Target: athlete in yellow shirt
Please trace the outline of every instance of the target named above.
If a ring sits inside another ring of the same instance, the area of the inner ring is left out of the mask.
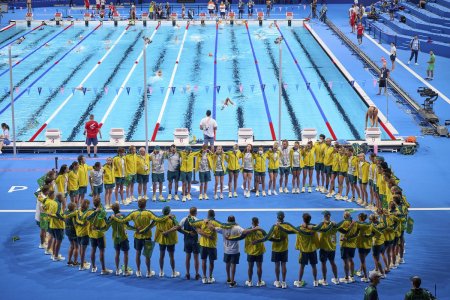
[[[113,160],[110,156],[106,159],[106,163],[107,164],[103,165],[103,181],[105,189],[105,208],[107,209],[111,209],[112,193],[115,186],[115,180],[113,166]]]
[[[65,164],[61,166],[61,167],[55,181],[56,185],[56,189],[58,193],[60,193],[66,198],[67,198],[68,192],[68,177],[69,169],[67,165]]]
[[[142,199],[148,200],[147,191],[147,185],[149,181],[150,167],[150,156],[146,151],[144,147],[139,148],[139,153],[137,157],[137,171],[138,193],[138,199],[144,198]]]
[[[59,254],[60,248],[64,235],[65,224],[63,220],[55,217],[57,215],[63,213],[64,209],[64,197],[62,193],[57,193],[56,196],[55,201],[51,201],[51,205],[49,205],[47,212],[50,217],[49,229],[53,237],[52,256],[52,261],[61,261],[66,259]]]
[[[276,185],[276,180],[279,170],[281,152],[278,148],[279,146],[277,142],[275,142],[272,148],[266,152],[269,163],[268,169],[269,177],[269,183],[268,194],[269,196],[273,194],[277,196]]]
[[[194,168],[194,158],[200,152],[198,151],[193,152],[191,147],[187,146],[184,150],[179,152],[181,162],[180,165],[180,180],[182,183],[182,202],[185,202],[187,198],[187,200],[192,200],[191,194],[191,190],[192,172]]]
[[[68,189],[71,203],[76,203],[78,207],[79,207],[81,203],[77,200],[79,199],[78,192],[79,188],[78,177],[78,173],[79,165],[77,161],[73,162],[69,168],[68,179]]]
[[[259,197],[259,186],[261,183],[262,189],[262,196],[266,197],[265,186],[265,179],[266,165],[266,161],[268,156],[267,151],[265,154],[263,147],[260,146],[258,149],[258,152],[253,154],[254,161],[255,181],[256,197]]]
[[[133,201],[137,201],[137,200],[134,196],[134,185],[137,181],[137,168],[138,158],[136,152],[136,147],[132,145],[132,146],[129,147],[128,153],[125,157],[125,176],[127,180],[126,195],[126,199],[125,201],[130,203]]]
[[[344,200],[344,201],[348,200],[349,188],[349,184],[348,177],[347,175],[349,166],[348,164],[349,160],[348,151],[343,147],[341,147],[339,151],[340,157],[339,164],[338,185],[338,192],[335,197],[336,200]],[[345,178],[346,188],[346,193],[344,197],[343,190],[343,186],[344,180]]]
[[[125,151],[123,148],[118,148],[117,153],[117,157],[116,155],[113,159],[113,169],[115,180],[115,199],[116,203],[119,202],[118,198],[119,192],[122,204],[126,206],[130,204],[130,202],[124,199],[123,189],[125,181],[126,168]]]
[[[358,170],[358,176],[359,180],[358,181],[361,193],[361,199],[358,199],[357,203],[362,206],[364,207],[368,205],[368,197],[367,186],[369,179],[369,170],[370,166],[368,162],[365,159],[365,154],[363,153],[359,153],[358,156],[359,161]]]
[[[353,148],[349,148],[348,151],[349,161],[348,166],[348,175],[349,181],[351,188],[352,193],[352,197],[349,202],[356,201],[356,195],[358,200],[360,197],[360,192],[359,188],[357,184],[358,176],[358,166],[359,160],[355,153]]]
[[[239,161],[242,156],[241,152],[239,149],[237,144],[235,144],[232,150],[228,151],[225,152],[226,159],[227,163],[228,177],[229,179],[228,184],[229,192],[228,197],[231,198],[232,196],[237,197],[237,185],[238,177],[240,170],[241,166]]]
[[[309,176],[308,190],[308,194],[312,192],[312,188],[313,172],[315,165],[315,149],[313,146],[312,141],[309,141],[304,149],[302,149],[302,155],[304,163],[303,174],[303,184],[301,192],[303,193],[305,192],[306,182],[306,178]]]
[[[331,140],[332,139],[328,138],[325,141],[325,145],[323,156],[324,172],[326,177],[325,186],[322,190],[321,192],[324,194],[328,194],[328,190],[331,176],[332,174],[332,166],[333,162],[334,148],[331,144]]]
[[[317,182],[316,191],[322,191],[325,185],[325,181],[324,162],[323,164],[325,151],[327,148],[327,146],[325,142],[325,137],[324,133],[319,135],[319,139],[318,141],[314,143],[315,162],[316,180]]]
[[[86,192],[87,194],[87,186],[89,182],[89,171],[93,170],[93,167],[86,164],[86,160],[84,156],[80,155],[78,158],[79,167],[78,170],[78,179],[79,187],[78,192],[79,200],[83,202]]]

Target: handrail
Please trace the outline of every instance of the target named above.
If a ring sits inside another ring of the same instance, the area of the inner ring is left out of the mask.
[[[363,18],[363,23],[364,27],[368,27],[368,29],[369,33],[373,32],[373,38],[377,38],[379,43],[381,44],[383,40],[388,43],[393,42],[396,46],[398,45],[397,41],[397,39],[398,41],[396,33],[395,35],[387,33],[373,23],[372,22],[368,22],[368,18]],[[383,34],[388,37],[390,37],[393,39],[383,39]],[[377,34],[377,30],[378,32],[378,37]],[[371,29],[373,28],[374,30]]]

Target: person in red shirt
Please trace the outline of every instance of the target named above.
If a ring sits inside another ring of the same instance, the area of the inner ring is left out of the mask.
[[[352,10],[350,18],[351,31],[353,34],[355,30],[356,18],[356,12],[353,10]]]
[[[84,135],[86,135],[86,141],[88,157],[90,157],[90,149],[91,143],[94,147],[94,157],[97,157],[97,146],[98,142],[97,135],[100,135],[100,138],[102,138],[101,132],[100,130],[101,126],[94,120],[94,116],[92,113],[89,118],[89,120],[85,125]]]
[[[359,22],[357,26],[357,37],[359,45],[363,44],[362,43],[362,40],[364,32],[364,28],[361,22]]]
[[[112,18],[115,11],[115,7],[113,3],[114,2],[110,2],[109,8],[109,12],[108,17],[111,18]]]
[[[90,6],[90,4],[89,0],[84,0],[85,9],[88,10],[89,10]]]

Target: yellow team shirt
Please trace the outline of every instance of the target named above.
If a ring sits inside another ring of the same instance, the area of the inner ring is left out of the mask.
[[[137,156],[137,174],[142,175],[149,175],[150,173],[150,155],[146,153],[144,156],[138,155]]]
[[[328,230],[319,232],[319,248],[328,251],[335,251],[336,249],[336,235],[338,228],[337,226],[332,226],[330,229],[330,224],[324,222],[321,227],[320,230],[324,230],[328,227]]]
[[[308,151],[306,150],[302,151],[302,155],[305,167],[306,166],[311,167],[315,166],[315,148],[312,148],[312,149]]]
[[[357,176],[358,176],[359,162],[359,160],[357,156],[353,155],[350,159],[350,164],[352,172],[351,171],[350,175]]]
[[[369,170],[370,166],[368,162],[364,161],[359,163],[358,176],[361,180],[363,184],[367,184],[368,183],[369,175]]]
[[[78,181],[79,187],[85,187],[87,186],[89,181],[88,178],[88,172],[94,169],[93,168],[93,167],[86,164],[79,164],[78,173]]]
[[[267,152],[266,150],[267,157],[269,161],[269,165],[268,168],[272,170],[275,169],[279,169],[281,152],[280,150],[276,150],[275,152],[272,150],[268,150]]]
[[[169,218],[164,221],[156,223],[155,240],[158,244],[163,245],[174,245],[178,243],[178,235],[176,231],[174,231],[165,236],[162,233],[172,228],[173,227],[178,225],[178,223],[174,220]]]
[[[101,229],[107,226],[107,225],[104,219],[100,219],[97,217],[97,213],[94,208],[89,210],[85,213],[83,217],[87,225],[88,229],[88,234],[90,238],[96,239],[104,237],[104,231],[102,230]]]
[[[341,155],[337,152],[333,154],[332,167],[332,171],[335,172],[340,172],[340,163]]]
[[[239,161],[242,155],[240,150],[234,151],[233,150],[225,152],[226,156],[227,166],[228,170],[232,170],[235,171],[240,169],[240,163]]]
[[[52,201],[51,206],[49,207],[47,212],[53,216],[50,219],[49,228],[56,229],[64,229],[65,227],[65,221],[55,216],[62,214],[62,204],[55,201]]]
[[[325,166],[331,166],[333,162],[333,159],[334,147],[330,146],[326,146],[326,149],[324,151],[324,155],[323,162]]]
[[[103,180],[104,184],[114,184],[115,182],[114,172],[113,167],[112,165],[105,164],[103,167]]]
[[[126,173],[126,163],[125,156],[115,156],[113,159],[113,169],[114,177],[119,178],[124,178]]]
[[[199,239],[199,243],[201,247],[214,248],[218,247],[217,246],[217,233],[215,230],[211,230],[209,224],[210,222],[213,227],[227,228],[229,227],[225,226],[219,222],[212,220],[204,221],[206,220],[197,220],[199,221],[192,222],[191,225],[192,227],[199,228],[207,235],[211,237],[211,238],[206,237],[202,235],[200,235]]]
[[[262,231],[258,230],[249,233],[245,238],[245,244],[244,249],[245,247],[245,252],[249,255],[256,256],[263,255],[266,251],[266,249],[264,243],[258,243],[254,245],[251,243],[254,241],[259,240],[264,238],[264,235]]]
[[[73,171],[75,170],[71,170],[68,174],[68,190],[71,191],[77,191],[79,188],[79,178],[78,174],[80,173]]]
[[[85,217],[86,215],[89,211],[89,209],[84,210],[86,211],[78,210],[76,211],[75,226],[76,233],[77,237],[81,237],[88,236],[89,234],[89,226],[88,222]]]
[[[347,156],[345,155],[341,155],[340,158],[339,162],[339,166],[340,172],[344,172],[347,173],[349,168],[349,160]]]
[[[323,142],[317,142],[314,144],[315,160],[318,163],[323,163],[324,159],[324,157],[325,151],[327,147],[325,143]]]
[[[68,178],[68,174],[64,174],[62,175],[58,175],[55,181],[57,190],[57,192],[62,193],[64,196],[67,192]]]
[[[226,158],[224,153],[218,154],[213,153],[211,157],[211,168],[213,172],[216,172],[218,161],[220,156],[220,159],[222,170],[223,171],[225,172],[225,160]],[[242,159],[244,157],[244,153],[242,153],[241,155]]]
[[[129,215],[122,219],[114,218],[118,223],[125,223],[129,221],[133,221],[136,228],[141,230],[142,232],[135,231],[134,237],[138,239],[145,239],[147,240],[152,238],[152,232],[150,227],[152,221],[157,222],[155,223],[161,222],[167,220],[169,216],[158,217],[153,213],[151,211],[138,209],[138,210],[131,212]]]
[[[125,175],[127,176],[131,175],[135,175],[137,171],[137,163],[138,157],[137,159],[137,154],[130,154],[132,153],[125,155]]]
[[[360,228],[359,234],[357,238],[356,244],[357,248],[364,249],[371,249],[373,242],[372,243],[372,238],[373,237],[367,236],[371,234],[372,230],[372,226],[367,223],[363,223],[366,224],[367,224],[367,226]]]
[[[267,153],[260,154],[258,153],[254,153],[253,156],[255,162],[254,167],[254,171],[256,172],[265,173],[266,171],[266,167]]]
[[[279,241],[273,241],[272,244],[272,252],[284,252],[288,250],[288,233],[285,232],[276,226],[273,226],[268,234],[267,239],[273,238],[281,240]],[[285,223],[281,223],[280,226],[282,226],[284,229],[289,230],[292,228],[292,225]]]
[[[200,151],[191,152],[189,155],[187,152],[183,151],[179,152],[179,153],[181,161],[180,166],[180,171],[183,172],[192,172],[194,168],[194,157],[196,157],[199,152]]]

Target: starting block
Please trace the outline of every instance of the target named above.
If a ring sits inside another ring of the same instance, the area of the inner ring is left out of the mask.
[[[380,128],[376,127],[370,127],[365,130],[365,138],[368,144],[369,145],[373,145],[377,142],[381,141],[381,132]]]
[[[45,135],[45,145],[60,145],[61,141],[62,134],[60,130],[58,129],[47,129]]]
[[[177,146],[188,146],[189,144],[189,130],[186,128],[176,128],[173,134],[174,136],[174,144]]]
[[[62,20],[62,13],[60,12],[56,12],[54,16],[55,18],[56,25],[60,25],[60,23]]]
[[[120,14],[116,11],[113,12],[113,16],[114,26],[116,27],[118,26],[118,22],[120,19]]]
[[[235,13],[231,11],[231,12],[228,13],[228,17],[230,21],[230,24],[233,25],[234,23],[235,17]]]
[[[111,128],[110,133],[109,131],[110,137],[110,143],[116,145],[123,145],[125,141],[125,133],[123,128]]]
[[[288,26],[291,26],[293,18],[293,12],[286,12],[286,18],[288,21]]]
[[[260,11],[257,13],[257,17],[259,24],[259,26],[262,26],[262,23],[264,19],[264,12]]]
[[[248,144],[249,144],[253,143],[254,139],[254,133],[252,128],[239,128],[238,131],[238,145],[241,146],[245,146]]]
[[[170,14],[170,18],[172,22],[172,25],[175,26],[176,24],[177,17],[177,13],[174,13],[174,12]]]
[[[312,141],[316,141],[317,137],[317,130],[314,128],[306,128],[301,131],[301,136],[302,142],[306,144],[307,142]]]
[[[201,22],[202,25],[206,24],[205,23],[206,17],[206,13],[202,12],[199,14],[199,15]]]
[[[143,12],[141,16],[141,18],[143,22],[143,26],[145,27],[147,26],[147,22],[149,19],[149,13],[147,12]]]
[[[31,13],[27,13],[26,16],[27,26],[29,27],[31,26],[31,22],[33,19],[33,14]]]
[[[85,22],[85,26],[88,26],[89,24],[90,19],[91,21],[91,14],[87,12],[85,12],[84,14],[84,18],[83,16]]]

